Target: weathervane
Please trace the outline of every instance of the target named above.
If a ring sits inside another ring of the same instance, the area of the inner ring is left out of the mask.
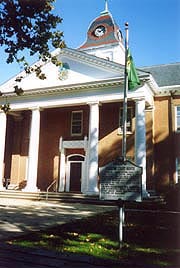
[[[108,0],[105,0],[105,11],[108,12]]]
[[[101,12],[101,15],[105,15],[105,14],[109,13],[108,4],[108,0],[105,0],[105,10]]]

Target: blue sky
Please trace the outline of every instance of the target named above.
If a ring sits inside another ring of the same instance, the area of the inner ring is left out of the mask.
[[[124,36],[124,23],[129,21],[129,44],[135,63],[138,67],[172,63],[175,62],[180,62],[180,0],[108,0],[109,10],[117,24],[119,25]],[[59,27],[60,30],[64,32],[65,41],[68,47],[73,48],[79,47],[86,39],[87,30],[91,22],[100,15],[100,12],[104,10],[105,4],[105,0],[56,0],[54,12],[63,18],[63,22]],[[1,57],[0,64],[0,84],[9,79],[20,71],[18,64],[6,64],[6,56],[2,48],[0,48],[0,53]],[[29,60],[30,62],[34,62],[34,58]]]

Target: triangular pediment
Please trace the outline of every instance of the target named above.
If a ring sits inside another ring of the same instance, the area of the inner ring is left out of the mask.
[[[94,84],[93,85],[102,83],[103,84],[114,79],[124,81],[124,66],[118,63],[113,62],[108,60],[91,55],[84,52],[73,49],[66,48],[64,49],[58,49],[53,52],[53,55],[56,55],[58,59],[62,62],[62,66],[58,67],[50,62],[44,64],[42,68],[43,73],[46,75],[46,79],[42,80],[37,77],[35,73],[29,74],[27,75],[24,71],[4,84],[0,88],[0,92],[4,93],[8,92],[9,93],[14,92],[15,86],[22,88],[24,92],[28,91],[29,93],[30,91],[37,92],[35,91],[46,89],[46,92],[55,88],[71,88],[77,85],[79,87],[90,84]],[[143,78],[145,76],[150,76],[145,72],[138,69],[138,75]],[[24,77],[20,82],[16,82],[16,77]],[[39,61],[35,64],[38,65]]]
[[[19,74],[16,76],[25,76],[22,80],[18,85],[25,91],[30,90],[63,86],[88,83],[90,82],[101,81],[119,77],[123,78],[124,74],[124,66],[86,53],[72,49],[66,48],[61,50],[59,49],[53,52],[63,64],[60,68],[56,66],[50,62],[45,64],[42,68],[42,71],[46,74],[46,79],[42,80],[37,77],[34,73],[27,75],[24,73]],[[14,88],[16,77],[15,77],[3,85],[2,91],[8,91],[14,90]]]

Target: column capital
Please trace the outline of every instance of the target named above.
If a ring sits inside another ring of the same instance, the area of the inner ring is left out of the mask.
[[[97,105],[98,105],[99,107],[100,103],[99,101],[90,101],[86,103],[90,106]]]
[[[145,112],[152,112],[155,108],[155,106],[154,105],[150,105],[145,108]]]
[[[141,101],[145,101],[145,97],[136,97],[131,99],[137,103]]]
[[[6,113],[4,111],[0,109],[0,115],[4,114],[6,117]]]
[[[31,106],[33,107],[29,107],[28,110],[35,111],[42,111],[44,109],[39,106]]]

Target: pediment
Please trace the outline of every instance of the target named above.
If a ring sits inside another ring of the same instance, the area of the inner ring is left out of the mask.
[[[19,74],[18,76],[25,76],[20,83],[17,84],[25,91],[30,90],[46,88],[50,88],[54,87],[88,83],[90,82],[101,81],[124,76],[124,66],[83,52],[72,49],[66,48],[62,50],[58,49],[54,53],[62,63],[61,67],[56,66],[50,62],[45,64],[42,69],[46,76],[45,80],[38,79],[35,74],[31,74],[27,75],[24,73]],[[14,90],[13,87],[16,83],[15,81],[16,77],[3,85],[2,92],[4,91],[8,92]]]

